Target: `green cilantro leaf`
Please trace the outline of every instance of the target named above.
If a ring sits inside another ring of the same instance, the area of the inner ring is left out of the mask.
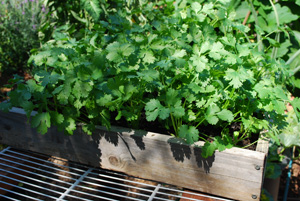
[[[203,158],[207,158],[211,156],[213,156],[214,153],[217,149],[217,147],[215,143],[205,142],[204,147],[203,145],[201,154]]]
[[[207,121],[209,123],[213,125],[216,125],[219,120],[217,116],[216,117],[217,113],[221,110],[220,109],[217,105],[213,104],[214,105],[210,105],[207,109],[205,116],[205,118]]]
[[[111,94],[105,94],[104,96],[97,99],[96,98],[96,103],[100,106],[104,106],[111,102],[113,98]]]
[[[232,122],[234,118],[234,116],[232,112],[226,109],[221,110],[223,111],[217,113],[218,118],[219,118],[224,121]]]
[[[87,82],[83,82],[78,80],[79,81],[76,81],[72,91],[72,93],[78,100],[80,97],[84,97],[84,98],[88,97],[89,93],[92,89],[92,88],[91,84]]]
[[[151,64],[155,62],[155,58],[153,52],[150,50],[145,50],[145,49],[140,52],[140,57],[144,59],[142,60],[147,63]]]
[[[76,122],[73,118],[69,117],[70,118],[65,119],[64,124],[65,132],[70,135],[72,135],[74,130],[76,130]]]
[[[193,143],[198,141],[199,139],[199,132],[194,126],[182,125],[181,126],[179,129],[179,137],[183,139],[185,139],[188,144],[193,144]]]
[[[169,117],[170,112],[169,108],[164,108],[161,104],[157,99],[152,99],[146,104],[145,108],[146,112],[146,119],[149,121],[154,121],[159,115],[159,118],[164,120],[165,119]]]
[[[245,69],[241,67],[241,68],[236,71],[234,69],[230,69],[226,70],[226,72],[225,79],[230,81],[230,83],[229,84],[235,88],[238,88],[242,86],[243,82],[250,78],[251,78],[249,73],[244,70]]]
[[[47,133],[48,129],[48,127],[49,129],[51,124],[50,119],[50,114],[47,112],[43,112],[45,113],[39,113],[32,117],[31,122],[31,124],[33,128],[37,128],[37,131],[42,134],[43,134]]]
[[[181,104],[181,100],[178,100],[172,108],[171,111],[174,116],[174,117],[179,118],[183,117],[185,114],[185,110],[182,106]]]
[[[119,42],[115,41],[107,46],[106,51],[107,49],[108,53],[106,57],[108,60],[113,62],[118,63],[122,61],[124,56],[128,56],[132,54],[134,52],[134,48],[129,44],[120,44]]]

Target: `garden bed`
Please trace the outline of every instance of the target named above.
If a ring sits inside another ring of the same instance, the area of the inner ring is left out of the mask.
[[[22,114],[22,110],[15,108],[9,113],[0,113],[0,142],[17,148],[21,148],[65,158],[69,160],[94,166],[126,173],[130,175],[171,184],[179,185],[183,187],[234,199],[243,200],[259,200],[262,186],[265,161],[265,153],[257,152],[238,148],[234,148],[220,152],[216,151],[213,156],[206,159],[201,157],[201,145],[204,144],[200,142],[195,146],[190,146],[171,136],[148,132],[116,127],[112,127],[110,131],[102,127],[97,127],[96,131],[91,135],[85,134],[79,127],[71,137],[59,132],[53,126],[44,136],[37,133],[27,122],[26,116]]]

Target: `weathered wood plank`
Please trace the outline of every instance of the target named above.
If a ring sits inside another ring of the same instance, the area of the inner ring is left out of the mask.
[[[154,133],[142,131],[136,131],[129,129],[114,127],[109,131],[102,127],[98,127],[92,136],[85,135],[79,127],[76,131],[73,136],[65,136],[52,127],[46,135],[40,135],[26,123],[27,119],[24,115],[13,113],[8,114],[0,112],[0,143],[7,144],[19,148],[27,149],[68,159],[69,160],[122,172],[135,176],[181,186],[187,188],[239,200],[254,200],[254,196],[258,201],[260,197],[265,158],[264,153],[236,148],[229,149],[222,152],[215,152],[214,156],[205,159],[201,157],[201,147],[193,146],[189,146],[170,136]],[[203,145],[199,141],[198,146]]]

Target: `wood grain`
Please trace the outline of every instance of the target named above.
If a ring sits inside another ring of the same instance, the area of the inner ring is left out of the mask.
[[[204,142],[200,142],[194,146],[190,146],[181,141],[170,136],[154,133],[123,128],[118,127],[114,127],[109,131],[104,128],[99,126],[92,136],[87,135],[78,127],[73,136],[67,136],[62,133],[58,132],[55,128],[51,128],[47,134],[41,135],[31,128],[23,114],[11,113],[4,113],[0,112],[0,142],[18,148],[26,149],[60,157],[73,161],[83,163],[89,165],[126,173],[140,178],[149,179],[180,186],[186,188],[238,200],[260,200],[261,188],[265,163],[265,153],[236,148],[229,149],[222,152],[216,152],[213,156],[206,159],[201,157],[201,146]]]

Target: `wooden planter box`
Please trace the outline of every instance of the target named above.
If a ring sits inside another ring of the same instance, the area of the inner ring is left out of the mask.
[[[220,152],[216,151],[214,155],[206,159],[201,157],[201,148],[197,146],[189,146],[183,143],[171,136],[148,132],[116,127],[112,127],[110,131],[103,127],[98,127],[92,136],[90,136],[84,133],[79,127],[76,131],[73,136],[67,136],[52,127],[46,135],[38,134],[35,129],[31,128],[26,117],[20,109],[15,108],[9,113],[0,112],[0,144],[6,144],[11,146],[65,158],[72,161],[83,163],[89,165],[126,173],[141,178],[154,180],[224,197],[239,200],[259,200],[263,181],[266,154],[261,152],[242,149],[238,148],[234,148]],[[199,146],[204,145],[200,141]]]

